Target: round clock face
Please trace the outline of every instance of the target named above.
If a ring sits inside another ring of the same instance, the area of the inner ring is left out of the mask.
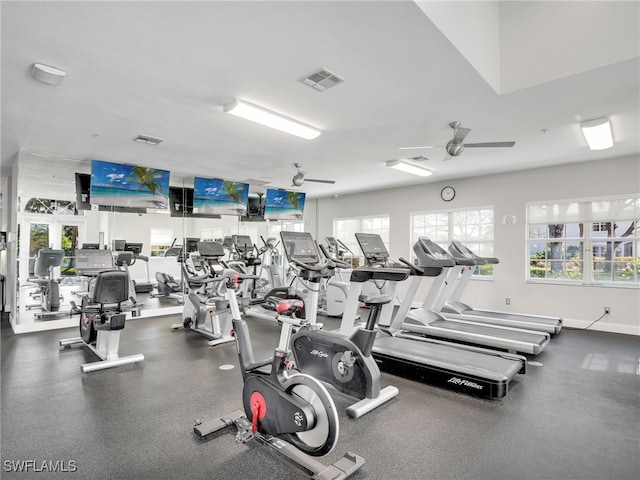
[[[445,186],[441,191],[441,198],[445,201],[451,201],[455,197],[455,193],[456,193],[454,188],[450,186]]]

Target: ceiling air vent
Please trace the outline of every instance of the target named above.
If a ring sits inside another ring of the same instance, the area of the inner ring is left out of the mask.
[[[142,143],[144,143],[152,145],[157,145],[163,141],[163,139],[146,135],[141,134],[133,140]]]
[[[344,80],[333,73],[325,69],[322,69],[317,72],[312,74],[307,77],[302,79],[301,82],[319,91],[323,91],[336,85],[343,82]]]

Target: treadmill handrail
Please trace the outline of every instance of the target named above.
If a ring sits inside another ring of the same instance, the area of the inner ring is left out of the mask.
[[[411,270],[411,274],[417,276],[428,276],[435,277],[439,275],[444,267],[434,266],[430,266],[422,267],[416,266],[412,264],[405,259],[401,257],[398,260],[408,266]]]
[[[454,239],[449,246],[449,251],[454,258],[471,258],[476,260],[480,264],[498,264],[500,259],[493,257],[484,257],[477,254],[460,242]]]

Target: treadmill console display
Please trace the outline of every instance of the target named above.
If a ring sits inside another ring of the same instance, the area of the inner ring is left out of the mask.
[[[356,233],[355,236],[365,257],[369,261],[381,261],[389,258],[389,254],[380,235],[376,234]]]
[[[112,251],[107,249],[98,250],[90,249],[78,249],[75,254],[76,266],[76,272],[78,275],[95,276],[102,271],[114,269]]]
[[[317,264],[320,260],[316,245],[310,233],[306,232],[290,232],[282,231],[280,233],[284,250],[288,260],[291,262],[294,260],[308,264]]]

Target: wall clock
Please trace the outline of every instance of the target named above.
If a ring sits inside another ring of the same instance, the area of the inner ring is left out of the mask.
[[[454,188],[450,186],[445,186],[441,191],[441,196],[442,200],[448,202],[454,199],[456,193]]]

